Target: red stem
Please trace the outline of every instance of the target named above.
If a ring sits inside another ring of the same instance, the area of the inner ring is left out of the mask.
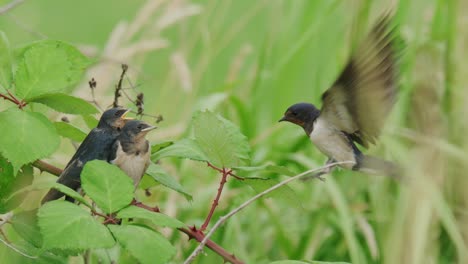
[[[33,162],[33,166],[39,169],[41,172],[44,171],[48,172],[59,177],[62,172],[63,171],[59,168],[45,162],[41,160],[35,160],[37,161]]]
[[[232,254],[228,252],[223,248],[211,240],[207,240],[206,246],[215,252],[223,258],[225,262],[229,262],[233,264],[245,264],[244,262],[238,259]],[[202,232],[189,229],[185,228],[179,228],[178,230],[188,235],[190,239],[194,239],[200,242],[204,239],[205,236]]]
[[[224,170],[219,168],[215,166],[209,162],[207,162],[207,166],[221,173],[224,173]]]
[[[0,98],[2,98],[9,101],[14,103],[17,104],[19,104],[17,102],[8,96],[5,95],[0,93]]]
[[[227,176],[231,174],[232,170],[227,170],[224,168],[220,171],[222,172],[222,176],[218,190],[217,194],[214,200],[209,213],[205,221],[202,226],[201,225],[200,232],[201,232],[205,231],[213,215],[215,210],[219,203],[219,200],[225,184],[227,181]],[[213,167],[217,169],[217,168],[208,163],[209,165],[207,166]]]
[[[223,248],[211,240],[207,240],[206,246],[215,252],[220,256],[227,262],[234,264],[246,264],[242,261],[237,259],[234,255],[229,253]],[[40,160],[38,160],[33,163],[33,166],[41,170],[41,171],[45,171],[54,175],[59,176],[62,172],[62,170],[52,165]],[[188,235],[190,239],[194,239],[201,243],[204,237],[203,233],[195,230],[191,230],[186,228],[179,228],[178,230]]]
[[[151,207],[144,204],[135,200],[134,198],[132,202],[131,201],[131,205],[132,205],[148,210],[148,211],[157,212],[158,212],[159,214],[160,210],[158,206],[154,207]]]
[[[0,98],[2,98],[11,102],[17,105],[21,109],[22,109],[28,104],[25,101],[21,100],[22,101],[18,100],[7,88],[7,91],[8,95],[2,94],[0,94]]]

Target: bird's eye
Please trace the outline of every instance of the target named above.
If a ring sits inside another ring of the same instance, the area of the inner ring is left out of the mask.
[[[114,115],[114,116],[118,117],[119,116],[119,112],[115,112]]]
[[[290,113],[294,116],[297,116],[299,114],[296,112],[292,112]]]
[[[142,129],[143,129],[142,125],[139,125],[137,128],[141,130]]]

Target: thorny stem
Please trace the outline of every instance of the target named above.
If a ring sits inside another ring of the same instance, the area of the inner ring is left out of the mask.
[[[244,262],[238,259],[232,254],[228,252],[223,248],[211,240],[207,240],[205,245],[223,258],[225,262],[229,262],[233,264],[244,264]],[[199,242],[203,241],[205,237],[204,234],[197,230],[188,229],[186,228],[179,228],[178,230],[188,235],[190,240],[191,239],[195,239]]]
[[[113,107],[118,107],[118,98],[121,97],[122,83],[127,70],[128,70],[128,65],[124,64],[122,64],[122,72],[118,83],[115,90],[114,94],[114,98]]]
[[[215,199],[214,199],[211,207],[206,219],[205,220],[199,231],[199,232],[203,233],[206,229],[213,215],[215,210],[219,203],[219,200],[225,184],[227,181],[227,177],[230,175],[238,179],[240,179],[241,178],[233,174],[231,169],[222,168],[222,169],[215,166],[209,162],[207,162],[207,166],[221,173],[222,177],[220,183]]]
[[[201,232],[205,231],[213,215],[215,210],[219,203],[219,200],[225,184],[227,181],[228,174],[229,176],[232,171],[233,170],[227,170],[224,168],[221,170],[222,176],[218,190],[217,194],[213,202],[212,206],[208,215],[205,221],[202,226],[201,225],[200,232]],[[214,166],[208,163],[210,167],[214,167]]]
[[[131,205],[132,205],[145,209],[149,211],[156,212],[160,212],[160,210],[158,206],[152,207],[146,205],[140,202],[139,202],[135,199],[133,199],[131,203]]]
[[[230,169],[222,168],[222,169],[215,166],[209,162],[207,162],[207,166],[221,173],[222,177],[220,183],[217,194],[214,200],[213,201],[212,205],[206,219],[200,229],[199,232],[203,233],[206,229],[207,228],[216,208],[219,204],[219,200],[225,184],[227,182],[227,178],[229,175],[239,180],[244,180],[244,178],[238,176],[234,174],[233,175],[232,169]]]
[[[205,245],[209,248],[215,252],[225,260],[223,261],[229,262],[233,264],[243,264],[245,263],[237,259],[234,255],[229,253],[223,248],[210,239],[205,239],[204,234],[198,231],[192,230],[185,228],[179,228],[178,230],[188,235],[190,239],[194,239],[200,242],[205,240]],[[45,171],[54,175],[59,176],[62,172],[62,170],[56,167],[41,160],[37,160],[37,161],[33,163],[33,166],[41,170],[41,171]]]
[[[22,109],[28,104],[22,100],[21,101],[18,99],[7,89],[7,91],[8,95],[2,94],[0,92],[0,98],[4,98],[2,99],[7,100],[15,104],[21,109]]]
[[[315,174],[322,171],[334,166],[342,164],[346,164],[353,163],[352,161],[341,162],[329,163],[322,167],[310,170],[289,178],[279,183],[260,193],[249,199],[238,207],[233,210],[226,215],[219,218],[219,219],[207,234],[202,236],[204,237],[198,246],[186,260],[183,264],[188,264],[192,263],[198,254],[200,254],[204,246],[208,244],[209,239],[217,229],[231,217],[242,210],[250,204],[262,197],[275,190],[287,184],[292,181],[296,180],[312,173]]]
[[[119,220],[117,219],[112,215],[105,215],[94,210],[91,210],[91,213],[94,215],[96,215],[104,218],[105,219],[103,223],[105,225],[112,223],[110,224],[118,224]]]

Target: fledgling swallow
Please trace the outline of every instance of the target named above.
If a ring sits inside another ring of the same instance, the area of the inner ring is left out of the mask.
[[[112,145],[120,133],[122,128],[128,120],[125,116],[127,115],[130,110],[119,108],[112,108],[103,113],[96,128],[92,129],[81,144],[74,155],[71,159],[58,179],[57,182],[67,186],[74,190],[78,190],[80,188],[81,184],[80,174],[84,166],[88,161],[95,160],[103,160],[107,161],[112,149]],[[47,202],[61,198],[64,194],[52,188],[41,201],[42,205]],[[66,200],[73,202],[72,198],[67,196]]]
[[[298,103],[289,107],[280,121],[287,121],[302,127],[306,134],[319,150],[329,158],[327,163],[351,161],[353,163],[338,165],[341,167],[376,174],[382,174],[396,177],[399,171],[394,163],[363,154],[357,147],[356,142],[366,148],[371,144],[375,144],[383,126],[385,120],[392,108],[396,100],[397,88],[397,70],[396,66],[399,56],[396,50],[394,30],[390,25],[390,18],[386,16],[377,23],[352,56],[334,84],[322,94],[322,106],[320,110],[310,103]]]
[[[109,159],[110,163],[117,165],[121,169],[133,180],[135,188],[137,187],[139,183],[150,163],[150,146],[148,141],[145,137],[148,132],[156,128],[156,127],[139,120],[131,120],[126,123],[117,139],[113,144]]]

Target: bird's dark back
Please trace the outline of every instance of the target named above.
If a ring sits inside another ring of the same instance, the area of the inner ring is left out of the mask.
[[[97,159],[98,160],[103,160],[107,161],[111,151],[112,145],[118,136],[119,132],[111,129],[94,128],[88,135],[79,147],[74,155],[66,166],[65,170],[66,172],[68,168],[68,172],[72,178],[79,179],[79,176],[83,167],[86,162]]]

